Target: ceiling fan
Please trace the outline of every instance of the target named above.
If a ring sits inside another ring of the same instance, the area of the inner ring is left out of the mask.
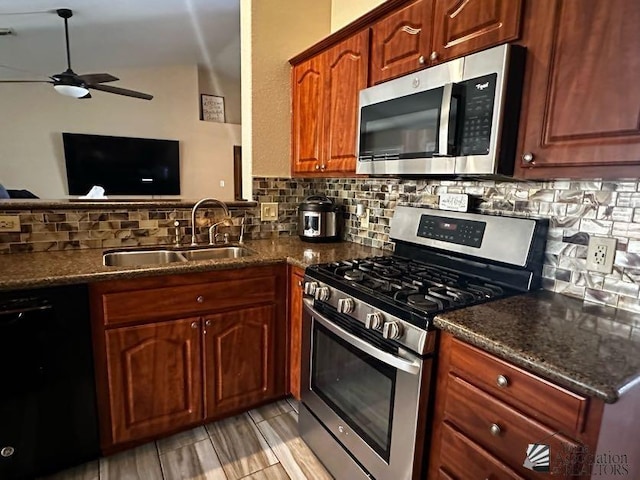
[[[53,84],[55,90],[60,94],[76,98],[91,98],[90,89],[147,100],[151,100],[154,96],[144,93],[122,88],[105,85],[102,84],[119,80],[118,78],[107,73],[98,73],[79,75],[74,72],[71,67],[70,56],[68,23],[68,19],[72,17],[73,13],[71,9],[57,9],[56,13],[64,20],[66,45],[67,63],[67,70],[61,73],[50,76],[50,80],[0,80],[0,83],[46,83]]]

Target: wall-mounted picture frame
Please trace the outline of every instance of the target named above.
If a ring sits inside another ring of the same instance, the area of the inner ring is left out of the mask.
[[[200,120],[214,122],[225,123],[225,116],[224,97],[206,94],[200,94]]]

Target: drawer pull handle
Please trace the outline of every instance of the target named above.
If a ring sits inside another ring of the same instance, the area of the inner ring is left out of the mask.
[[[491,435],[498,437],[501,433],[501,428],[495,423],[491,425],[490,430]]]
[[[509,384],[509,380],[506,376],[502,375],[498,375],[497,379],[496,380],[497,385],[502,388],[507,387]]]
[[[204,303],[204,297],[201,295],[196,298],[197,303]]]
[[[199,326],[197,321],[193,321],[191,324],[191,328],[193,329],[197,329]]]

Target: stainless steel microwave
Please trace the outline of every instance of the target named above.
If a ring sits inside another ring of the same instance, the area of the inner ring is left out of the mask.
[[[389,175],[513,175],[526,50],[519,46],[506,44],[457,59],[362,90],[359,97],[358,158],[356,170],[357,174]]]

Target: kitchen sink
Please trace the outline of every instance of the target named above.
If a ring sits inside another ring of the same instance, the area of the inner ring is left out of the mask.
[[[226,246],[222,247],[217,247],[201,249],[192,249],[181,252],[183,254],[187,261],[192,260],[226,259],[239,258],[252,255],[253,253],[245,248],[236,246]]]
[[[124,250],[107,252],[103,254],[103,264],[106,266],[121,266],[119,267],[146,265],[174,263],[175,262],[185,262],[201,260],[218,260],[239,258],[254,255],[254,252],[244,247],[236,246],[220,246],[218,247],[194,248],[174,250]]]

